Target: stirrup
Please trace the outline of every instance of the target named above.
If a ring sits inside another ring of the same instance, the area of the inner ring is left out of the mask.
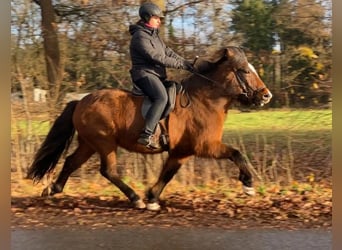
[[[151,135],[147,137],[140,137],[137,142],[140,144],[141,144],[145,146],[150,149],[160,149],[161,147],[156,141],[155,143],[154,137],[155,136]]]

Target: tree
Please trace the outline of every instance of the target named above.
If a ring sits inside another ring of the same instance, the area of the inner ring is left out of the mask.
[[[236,0],[231,3],[236,7],[232,11],[232,24],[231,28],[237,33],[242,33],[245,40],[243,46],[247,47],[252,51],[258,54],[263,51],[271,52],[275,43],[274,32],[274,21],[271,17],[272,15],[273,7],[268,1],[262,0]]]
[[[290,97],[291,103],[295,105],[309,106],[316,105],[321,105],[330,101],[331,83],[331,23],[329,19],[329,1],[303,0],[297,0],[293,1],[287,0],[280,0],[272,16],[276,23],[276,31],[278,35],[280,48],[282,55],[282,86]]]
[[[292,85],[306,85],[300,95],[306,94],[304,90],[315,91],[326,85],[330,78],[331,56],[331,24],[326,17],[326,4],[330,1],[305,0],[233,0],[231,5],[224,1],[215,0],[171,1],[153,1],[165,11],[165,30],[161,31],[167,44],[189,60],[197,55],[210,54],[209,50],[229,45],[243,45],[249,49],[248,58],[268,85],[281,95],[288,93]],[[19,4],[33,2],[28,0],[14,0],[12,20],[18,24],[12,37],[16,45],[13,51],[17,59],[15,64],[18,69],[13,71],[13,89],[20,89],[17,72],[21,69],[22,75],[30,75],[38,86],[51,90],[49,102],[52,108],[62,99],[65,93],[77,89],[85,92],[98,88],[119,87],[131,88],[131,80],[129,74],[130,64],[128,48],[129,40],[128,25],[138,20],[138,9],[143,0],[102,1],[98,0],[56,0],[33,0],[40,4],[27,10],[25,19],[21,19]],[[308,47],[318,58],[306,57],[307,63],[301,65],[299,47]],[[170,70],[169,76],[178,77],[180,73]],[[280,100],[281,96],[277,96],[274,100]],[[272,51],[279,48],[278,54]],[[40,10],[41,15],[36,14]],[[46,64],[46,70],[42,67]]]
[[[41,16],[42,32],[44,48],[46,68],[49,92],[50,96],[50,103],[54,108],[57,103],[59,99],[60,90],[61,84],[63,77],[63,67],[61,61],[60,51],[58,37],[58,27],[55,18],[55,12],[51,0],[33,0],[41,7]]]
[[[326,103],[329,99],[329,94],[326,90],[329,89],[331,60],[331,24],[327,18],[327,13],[329,13],[329,1],[303,0],[233,0],[234,8],[232,12],[232,28],[238,34],[242,34],[245,40],[243,45],[249,48],[253,53],[253,58],[251,61],[255,63],[260,74],[270,87],[274,87],[275,100],[279,100],[284,99],[283,103],[300,105],[306,106]],[[288,96],[291,96],[291,103],[289,101]],[[329,86],[326,88],[323,91],[323,86]]]

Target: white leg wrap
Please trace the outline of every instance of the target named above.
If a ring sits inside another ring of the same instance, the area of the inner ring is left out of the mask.
[[[144,203],[142,199],[137,200],[134,204],[135,208],[141,209],[145,209],[146,208],[146,204]]]
[[[147,210],[154,211],[159,211],[161,207],[160,206],[157,202],[152,202],[154,203],[148,203],[147,206]]]
[[[254,196],[255,195],[255,191],[253,187],[248,187],[243,185],[243,189],[244,193],[250,196]]]

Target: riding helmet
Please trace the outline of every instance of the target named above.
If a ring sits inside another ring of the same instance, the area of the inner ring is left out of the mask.
[[[157,16],[161,18],[165,17],[164,16],[163,13],[159,7],[156,4],[149,2],[141,5],[139,9],[139,14],[140,18],[146,22],[148,22],[152,16]]]

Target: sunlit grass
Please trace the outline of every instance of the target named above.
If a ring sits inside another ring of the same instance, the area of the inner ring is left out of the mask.
[[[282,130],[291,131],[301,131],[324,130],[332,130],[332,110],[267,110],[246,112],[242,112],[235,110],[230,110],[224,125],[224,129],[228,131],[249,131],[253,130],[270,131],[278,131]],[[24,120],[19,120],[12,124],[11,134],[13,135],[17,134],[26,135],[46,135],[50,128],[52,122],[46,121],[30,121],[30,127],[28,121]]]
[[[248,130],[281,131],[279,130],[296,131],[321,130],[332,130],[332,110],[274,110],[270,111],[266,110],[260,111],[243,112],[232,110],[229,113],[224,126],[225,129],[231,131]]]
[[[42,136],[47,134],[50,128],[51,124],[49,121],[38,121],[34,120],[30,121],[30,123],[26,120],[18,120],[14,122],[12,122],[11,131],[11,136],[18,135],[18,134],[23,136],[32,135]]]

